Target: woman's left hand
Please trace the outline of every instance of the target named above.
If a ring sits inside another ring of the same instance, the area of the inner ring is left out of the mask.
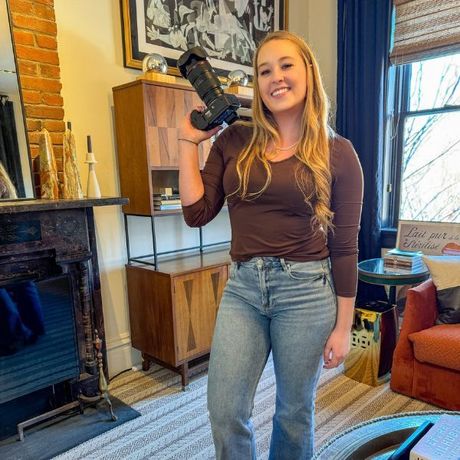
[[[329,369],[335,368],[341,364],[344,360],[350,349],[350,331],[342,331],[334,329],[328,339],[325,346],[323,355],[324,361],[324,368]]]

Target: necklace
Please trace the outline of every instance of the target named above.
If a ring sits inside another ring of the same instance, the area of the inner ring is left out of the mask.
[[[291,149],[297,145],[300,141],[300,137],[296,142],[291,145],[287,147],[276,147],[275,145],[275,151],[287,151]]]

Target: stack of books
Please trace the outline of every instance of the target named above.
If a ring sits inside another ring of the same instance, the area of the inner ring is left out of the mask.
[[[175,210],[181,210],[181,202],[179,194],[168,194],[154,193],[153,198],[154,210],[158,211]]]
[[[434,425],[418,442],[410,451],[410,460],[436,460],[440,459],[451,460],[458,460],[460,457],[460,416],[457,415],[443,414]]]
[[[411,271],[420,269],[424,267],[422,259],[423,252],[419,251],[405,251],[397,248],[393,248],[386,253],[383,258],[384,262],[384,269],[396,273],[410,273]]]

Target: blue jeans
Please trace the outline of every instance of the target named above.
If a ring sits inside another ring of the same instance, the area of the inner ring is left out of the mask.
[[[314,403],[316,388],[322,364],[322,355],[326,341],[335,323],[337,307],[328,260],[305,262],[291,262],[275,257],[256,257],[246,262],[232,263],[228,282],[225,288],[218,313],[211,352],[208,383],[208,407],[217,459],[247,460],[256,458],[256,449],[251,415],[256,388],[270,352],[273,357],[276,380],[276,402],[269,458],[273,460],[290,459],[310,459],[313,454]]]

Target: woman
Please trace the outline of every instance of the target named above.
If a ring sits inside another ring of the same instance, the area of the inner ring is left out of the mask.
[[[254,63],[253,121],[251,125],[236,123],[225,130],[214,143],[202,175],[198,166],[197,144],[219,131],[202,132],[192,127],[189,116],[182,123],[180,137],[180,191],[185,221],[192,226],[202,226],[216,216],[227,198],[232,230],[230,276],[222,297],[215,328],[209,368],[208,405],[217,458],[238,460],[255,458],[256,452],[252,423],[250,419],[256,387],[270,352],[272,352],[277,385],[276,404],[270,450],[270,459],[309,459],[313,453],[313,424],[315,391],[322,363],[326,369],[338,366],[348,352],[357,280],[357,240],[362,201],[362,174],[358,159],[350,142],[333,133],[327,126],[327,102],[316,61],[306,43],[299,37],[284,30],[267,35],[256,52]]]

